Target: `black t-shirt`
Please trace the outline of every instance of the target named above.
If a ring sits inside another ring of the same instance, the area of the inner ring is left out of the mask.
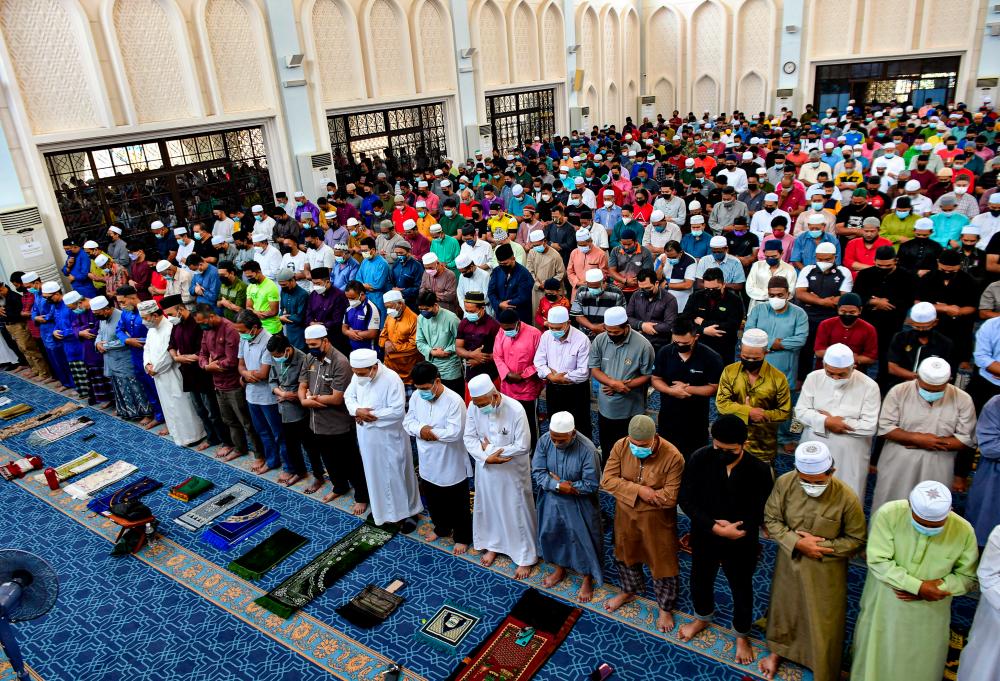
[[[898,365],[905,370],[916,372],[920,362],[929,357],[938,357],[951,362],[953,351],[953,344],[951,340],[936,330],[933,330],[926,344],[921,344],[917,333],[911,329],[897,332],[892,339],[887,356],[887,360]]]
[[[722,357],[715,351],[700,341],[695,344],[690,357],[685,362],[673,343],[662,347],[656,356],[653,374],[664,380],[669,385],[676,380],[693,386],[718,385],[724,365]],[[676,398],[661,393],[661,419],[666,415],[672,423],[689,419],[693,416],[708,418],[708,407],[709,397],[693,396],[683,399]]]
[[[929,238],[914,238],[900,245],[897,255],[897,263],[899,267],[913,271],[936,269],[936,261],[943,248],[939,243]]]
[[[875,326],[881,339],[899,331],[915,299],[916,277],[912,272],[898,267],[888,274],[874,267],[859,271],[854,283],[853,290],[863,301],[862,318]],[[885,298],[894,306],[894,310],[877,310],[868,304],[872,297]]]
[[[738,235],[733,231],[725,233],[728,244],[729,253],[735,257],[744,257],[756,253],[759,246],[759,239],[757,235],[747,230],[743,235]]]
[[[868,217],[879,218],[879,212],[867,203],[863,206],[859,207],[849,203],[838,212],[836,218],[836,223],[843,223],[846,228],[861,228],[864,219]]]

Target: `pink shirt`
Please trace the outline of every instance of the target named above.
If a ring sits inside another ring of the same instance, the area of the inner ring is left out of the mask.
[[[493,351],[493,357],[501,382],[501,393],[517,400],[528,401],[537,399],[543,387],[543,382],[538,376],[534,364],[534,356],[540,341],[541,333],[537,328],[521,322],[518,334],[513,338],[508,337],[501,329],[497,334]],[[505,380],[506,375],[512,372],[520,374],[525,380],[521,382],[513,383]]]

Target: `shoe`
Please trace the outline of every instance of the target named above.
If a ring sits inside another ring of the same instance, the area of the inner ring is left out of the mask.
[[[401,534],[409,534],[413,532],[417,527],[417,523],[412,519],[408,518],[401,523],[400,530]]]

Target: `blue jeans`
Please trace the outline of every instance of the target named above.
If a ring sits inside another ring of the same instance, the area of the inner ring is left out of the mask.
[[[282,434],[282,423],[277,404],[265,405],[259,405],[248,402],[249,413],[255,430],[260,438],[264,451],[264,459],[269,468],[276,469],[281,465],[286,472],[293,472],[292,467],[288,465],[286,448]]]

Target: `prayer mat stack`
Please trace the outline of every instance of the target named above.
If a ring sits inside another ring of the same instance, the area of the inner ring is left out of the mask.
[[[280,517],[280,513],[258,502],[254,502],[205,531],[202,535],[202,539],[209,544],[221,550],[226,551],[262,529],[266,526]]]
[[[6,439],[36,427],[41,424],[52,419],[57,418],[83,408],[83,406],[74,402],[68,402],[65,404],[43,413],[8,426],[0,430],[0,440]]]
[[[245,579],[252,580],[259,579],[270,570],[291,555],[308,542],[306,538],[286,528],[280,528],[265,540],[228,564],[227,569]]]
[[[256,604],[282,618],[286,619],[321,595],[341,577],[362,562],[394,536],[393,532],[365,523],[354,529],[273,590],[255,600]]]
[[[261,490],[261,488],[244,481],[239,481],[225,490],[219,492],[196,507],[175,518],[174,522],[191,531],[199,530],[209,524],[224,513],[233,509]]]
[[[532,678],[565,639],[582,612],[579,608],[574,608],[542,594],[533,589],[528,589],[521,597],[508,615],[487,639],[472,654],[465,658],[456,670],[448,677],[446,681],[484,681],[488,679],[502,679],[506,681],[525,681]]]

